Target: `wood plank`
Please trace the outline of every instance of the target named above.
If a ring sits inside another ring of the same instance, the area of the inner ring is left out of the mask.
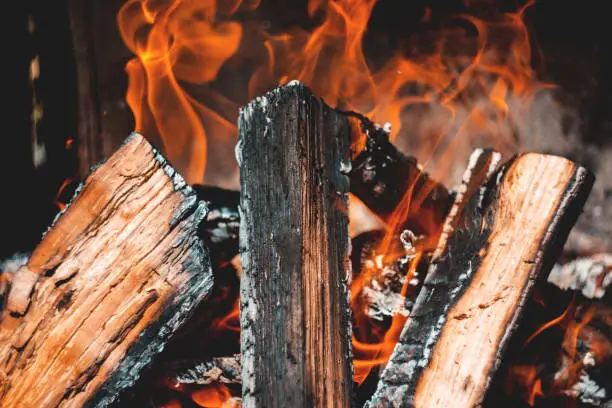
[[[205,205],[197,200],[194,192],[157,151],[140,135],[132,134],[118,151],[89,175],[66,210],[60,214],[34,251],[27,264],[15,274],[5,311],[0,322],[0,406],[5,407],[80,407],[84,405],[104,407],[116,401],[121,391],[134,384],[143,368],[161,351],[173,333],[189,318],[191,313],[213,287],[208,252],[197,235],[197,225],[207,213]]]
[[[491,378],[498,366],[507,342],[518,324],[526,301],[537,279],[545,279],[577,218],[595,179],[589,171],[561,157],[526,153],[505,165],[493,176],[487,186],[476,193],[462,211],[459,224],[450,238],[440,259],[431,266],[414,308],[368,407],[472,407],[481,404]]]
[[[348,407],[352,397],[353,379],[350,334],[350,313],[348,291],[350,273],[348,257],[349,237],[347,206],[348,200],[349,126],[344,116],[332,110],[300,83],[293,82],[257,99],[242,110],[239,122],[239,143],[237,155],[241,173],[241,200],[240,249],[243,268],[241,280],[241,316],[243,404],[249,407]]]

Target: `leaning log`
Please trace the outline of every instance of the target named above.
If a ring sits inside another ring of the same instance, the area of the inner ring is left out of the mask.
[[[5,407],[105,407],[115,402],[120,392],[135,383],[144,367],[164,348],[170,337],[189,317],[192,311],[211,290],[212,282],[208,252],[197,235],[197,225],[206,214],[206,207],[196,199],[195,193],[156,150],[138,134],[133,134],[118,151],[88,176],[70,205],[56,220],[32,254],[27,264],[15,274],[0,325],[0,406]]]
[[[478,190],[461,212],[460,220],[438,261],[431,266],[411,314],[368,407],[474,407],[482,401],[491,378],[498,366],[504,349],[518,322],[536,280],[544,278],[551,268],[590,191],[594,178],[587,170],[563,158],[536,154],[526,154],[514,159],[494,174],[485,189]]]
[[[239,142],[237,154],[241,175],[241,199],[240,250],[243,269],[241,279],[241,341],[243,392],[244,405],[251,407],[346,407],[350,405],[353,379],[350,338],[350,313],[348,291],[350,273],[348,257],[349,237],[347,206],[348,198],[349,129],[346,118],[328,107],[301,84],[293,82],[255,100],[241,111],[239,122]]]

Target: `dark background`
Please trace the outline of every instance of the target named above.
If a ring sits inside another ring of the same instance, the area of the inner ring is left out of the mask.
[[[65,180],[85,173],[84,169],[111,153],[133,127],[131,115],[123,100],[127,84],[124,67],[131,55],[123,46],[116,27],[115,17],[123,1],[114,0],[44,1],[16,2],[4,16],[2,27],[4,42],[3,107],[0,114],[4,128],[0,180],[2,187],[2,210],[0,214],[0,258],[33,248],[58,211],[56,200],[57,191]],[[527,11],[525,20],[534,44],[533,60],[541,78],[559,84],[558,98],[579,114],[579,132],[584,145],[577,148],[572,157],[596,169],[601,165],[600,148],[612,143],[612,31],[606,3],[602,1],[541,0]],[[450,16],[467,11],[466,2],[459,0],[380,0],[374,10],[364,48],[374,65],[403,45],[408,37],[422,30],[446,22]],[[305,0],[263,0],[259,9],[241,18],[269,20],[271,28],[280,30],[293,25],[308,26]],[[611,232],[601,221],[601,210],[595,210],[594,215],[586,214],[581,222],[585,229],[605,239]],[[491,9],[514,11],[519,5],[514,1],[472,2],[471,12],[484,13]],[[32,159],[32,140],[33,128],[48,157],[42,166],[35,168]],[[603,212],[612,211],[606,200],[612,198],[612,189],[603,186],[587,209],[603,206]],[[39,57],[41,77],[33,83],[29,79],[30,59]],[[33,97],[43,106],[43,117],[35,126],[32,121]],[[77,120],[85,111],[92,114],[88,130]],[[427,6],[432,10],[432,21],[425,27],[421,20]],[[86,61],[90,68],[85,72],[77,70],[77,61]],[[85,93],[78,83],[89,83],[90,89]],[[28,32],[28,19],[34,22],[34,32]],[[69,149],[65,147],[68,139],[75,140]],[[606,174],[599,174],[600,179],[612,179]],[[95,149],[82,149],[86,144],[93,145]],[[84,109],[84,99],[90,106]]]

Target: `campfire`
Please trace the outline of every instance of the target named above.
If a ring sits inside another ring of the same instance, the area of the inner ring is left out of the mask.
[[[530,1],[507,10],[490,2],[466,1],[463,12],[439,18],[432,7],[422,8],[417,30],[395,47],[382,39],[365,40],[383,0],[311,0],[283,6],[302,13],[298,23],[270,25],[266,0],[127,0],[114,15],[122,46],[127,48],[125,102],[134,117],[128,132],[118,135],[106,132],[96,104],[101,90],[91,81],[100,63],[92,61],[86,2],[67,5],[76,63],[78,134],[62,147],[78,156],[80,169],[64,177],[52,198],[59,211],[35,246],[0,263],[3,310],[0,325],[0,407],[368,407],[608,407],[612,402],[612,321],[612,257],[608,242],[581,229],[579,217],[599,195],[596,170],[561,146],[559,104],[553,93],[559,86],[540,77],[525,16],[538,5]],[[45,73],[35,58],[30,66],[32,84]]]

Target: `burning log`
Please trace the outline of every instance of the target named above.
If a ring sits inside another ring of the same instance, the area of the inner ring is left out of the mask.
[[[431,226],[437,227],[443,223],[447,212],[450,201],[449,194],[445,187],[433,180],[423,170],[414,157],[408,157],[401,153],[389,140],[389,135],[383,128],[375,127],[362,118],[365,124],[366,132],[364,148],[353,161],[350,173],[351,191],[361,200],[377,215],[388,222],[399,207],[403,212],[401,219],[405,220],[400,229],[410,229],[417,235],[430,233]]]
[[[478,405],[483,399],[491,377],[497,368],[504,348],[516,327],[525,303],[537,279],[547,274],[578,216],[593,183],[593,176],[585,169],[563,158],[545,155],[527,154],[518,157],[500,169],[483,188],[473,195],[461,213],[457,227],[449,239],[441,257],[432,265],[396,348],[382,376],[377,389],[367,407],[416,406],[442,406],[465,407]]]
[[[302,407],[349,406],[352,396],[353,379],[350,338],[350,313],[348,293],[348,199],[349,125],[345,117],[329,108],[302,85],[294,82],[255,100],[242,110],[239,121],[239,142],[237,156],[241,172],[241,214],[240,249],[243,268],[241,280],[241,338],[243,397],[245,406],[254,407],[283,406]]]
[[[107,406],[116,401],[120,392],[135,383],[142,371],[163,348],[171,336],[189,317],[194,308],[212,289],[209,255],[196,233],[198,223],[206,214],[206,207],[197,200],[194,192],[157,151],[138,134],[133,134],[118,151],[89,175],[70,205],[56,220],[32,254],[27,264],[15,274],[0,325],[1,403],[3,407]]]

